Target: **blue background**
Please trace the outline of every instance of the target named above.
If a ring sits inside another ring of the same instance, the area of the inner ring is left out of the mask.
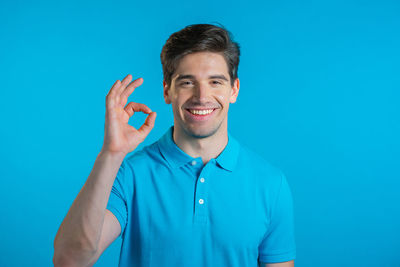
[[[292,189],[294,200],[298,267],[337,266],[400,266],[400,141],[400,93],[400,5],[398,1],[219,1],[106,2],[102,1],[2,1],[0,8],[0,64],[1,90],[0,173],[1,177],[0,266],[51,266],[55,234],[69,208],[89,174],[102,145],[104,130],[105,97],[113,83],[131,73],[135,78],[144,77],[144,82],[128,100],[145,103],[158,113],[155,127],[141,147],[157,140],[173,122],[171,107],[164,103],[162,95],[162,71],[159,57],[162,46],[170,34],[189,24],[219,22],[229,29],[240,44],[242,53],[239,71],[241,86],[238,102],[230,107],[229,126],[232,134],[284,171]],[[118,238],[100,258],[97,266],[116,266],[121,242]],[[137,115],[130,123],[135,126],[142,125],[145,116]]]

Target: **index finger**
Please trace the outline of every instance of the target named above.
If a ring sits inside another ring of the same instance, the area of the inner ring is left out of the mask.
[[[134,90],[143,83],[143,78],[140,77],[132,82],[125,88],[121,94],[121,97],[125,96],[127,98],[131,95]]]

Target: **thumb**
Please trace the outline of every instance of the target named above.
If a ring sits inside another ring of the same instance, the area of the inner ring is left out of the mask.
[[[157,115],[156,112],[151,112],[147,117],[144,123],[138,130],[143,137],[146,137],[150,132],[153,129],[155,121]]]

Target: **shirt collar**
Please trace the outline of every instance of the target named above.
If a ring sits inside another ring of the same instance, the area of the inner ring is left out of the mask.
[[[239,154],[240,146],[237,140],[232,136],[228,133],[228,142],[226,146],[219,156],[216,158],[216,162],[223,168],[227,170],[232,172],[234,170],[237,163],[238,158]]]
[[[160,151],[162,155],[172,168],[178,168],[189,163],[197,159],[192,157],[187,154],[177,146],[173,139],[173,127],[172,125],[160,139],[159,138],[158,144]],[[219,166],[229,171],[233,171],[236,165],[239,153],[240,146],[237,140],[228,133],[228,142],[226,146],[219,156],[215,160]]]

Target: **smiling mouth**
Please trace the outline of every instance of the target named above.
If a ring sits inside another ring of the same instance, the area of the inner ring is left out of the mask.
[[[213,112],[216,109],[187,109],[191,114],[203,116],[207,115]]]

